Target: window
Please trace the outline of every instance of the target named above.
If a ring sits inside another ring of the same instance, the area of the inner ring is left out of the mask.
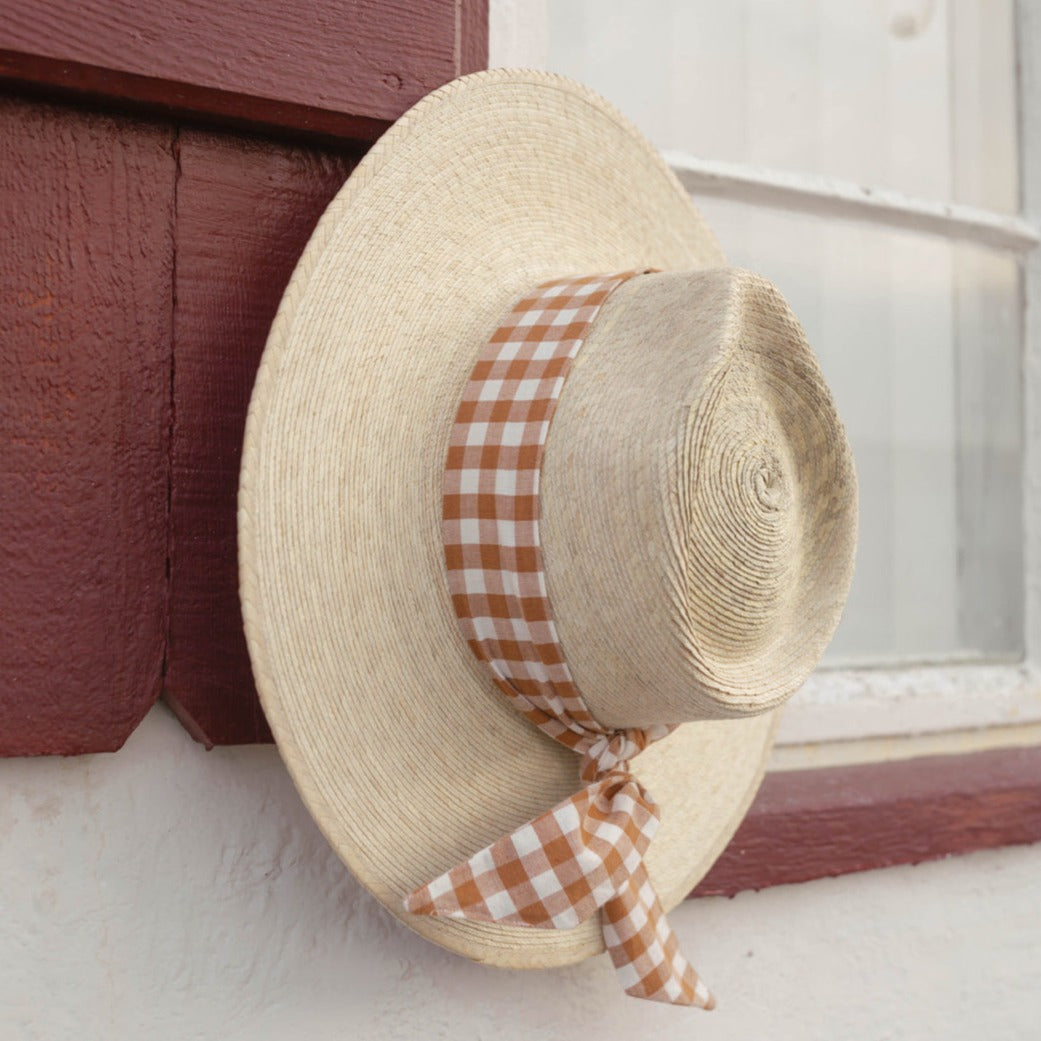
[[[492,6],[491,63],[537,65],[581,79],[608,97],[660,147],[717,232],[731,262],[768,275],[789,298],[821,360],[855,450],[861,489],[861,530],[857,572],[847,611],[822,667],[786,710],[774,764],[780,769],[1041,742],[1041,705],[1028,632],[1024,490],[1033,460],[1024,441],[1024,404],[1036,393],[1023,367],[1030,284],[1023,270],[1038,240],[1037,227],[1020,217],[1020,111],[1016,56],[1031,18],[1008,0],[842,0],[838,2],[659,0],[638,9],[619,0],[536,0]]]

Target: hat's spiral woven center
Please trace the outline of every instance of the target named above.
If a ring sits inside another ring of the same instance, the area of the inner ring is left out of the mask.
[[[736,356],[719,369],[710,381],[702,401],[688,416],[686,469],[682,477],[689,498],[684,535],[687,617],[705,653],[719,662],[744,662],[774,641],[777,624],[788,616],[788,601],[798,585],[795,574],[800,565],[797,473],[785,447],[788,443],[772,404],[774,397],[761,369]]]

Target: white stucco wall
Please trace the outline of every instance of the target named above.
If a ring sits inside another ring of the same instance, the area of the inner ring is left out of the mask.
[[[606,1041],[660,1038],[880,1041],[1006,1041],[1041,1038],[1041,844],[720,899],[689,901],[671,915],[682,942],[721,999],[710,1015],[627,999],[617,990],[606,956],[566,970],[525,973],[484,968],[437,949],[402,927],[359,888],[327,847],[302,806],[273,747],[203,751],[160,706],[116,755],[0,762],[0,1040],[110,1041],[396,1039],[574,1039],[587,1034]]]

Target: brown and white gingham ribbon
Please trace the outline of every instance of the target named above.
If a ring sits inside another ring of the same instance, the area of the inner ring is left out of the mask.
[[[659,807],[629,771],[628,760],[672,728],[611,730],[598,723],[588,709],[564,659],[547,596],[539,532],[539,478],[546,437],[561,389],[587,332],[610,292],[639,271],[549,281],[519,300],[487,344],[473,370],[454,422],[444,477],[443,530],[447,574],[454,607],[466,641],[514,706],[546,734],[582,755],[580,774],[587,787],[407,896],[405,908],[414,913],[547,928],[573,928],[601,909],[604,941],[628,994],[711,1009],[714,999],[682,954],[649,879],[642,858],[658,826]]]

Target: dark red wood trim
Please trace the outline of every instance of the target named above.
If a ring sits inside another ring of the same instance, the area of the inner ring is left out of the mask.
[[[457,63],[458,75],[463,75],[488,68],[488,0],[457,0],[457,24],[458,54]]]
[[[121,746],[159,695],[166,630],[166,555],[175,159],[172,128],[18,99],[0,98],[0,190],[4,219],[0,266],[0,728],[0,756],[109,752]]]
[[[200,124],[304,138],[318,142],[347,140],[372,143],[388,128],[392,121],[333,111],[315,106],[253,97],[194,84],[154,78],[83,63],[72,62],[9,51],[0,51],[0,80],[6,81],[9,89],[21,89],[24,93],[98,107],[117,102],[120,109],[167,118],[188,118]]]
[[[911,864],[971,851],[1041,840],[1041,748],[1032,747],[843,767],[768,774],[757,797],[735,837],[693,895],[732,895],[740,891],[901,864]]]
[[[5,6],[0,21],[0,77],[20,84],[213,121],[332,138],[371,141],[421,97],[459,74],[485,67],[487,60],[487,0],[352,0],[227,0],[204,5],[190,0],[92,0],[23,0]]]
[[[255,693],[239,608],[236,545],[236,492],[245,417],[256,369],[281,294],[319,215],[346,179],[357,157],[322,149],[185,129],[179,137],[174,334],[174,414],[170,510],[170,618],[165,697],[193,737],[208,745],[270,741],[270,734]]]

